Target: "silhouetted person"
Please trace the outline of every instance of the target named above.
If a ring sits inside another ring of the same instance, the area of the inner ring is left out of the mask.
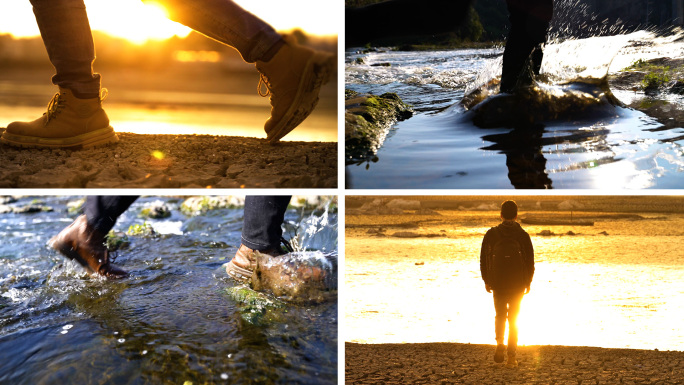
[[[500,87],[501,92],[511,92],[518,84],[525,85],[530,81],[530,75],[525,71],[530,71],[537,76],[540,72],[543,56],[541,45],[545,43],[550,23],[553,13],[553,0],[506,0],[511,28],[507,39],[503,57],[502,73]]]
[[[268,24],[230,0],[154,0],[166,7],[172,20],[182,23],[209,37],[238,50],[245,62],[254,63],[260,75],[259,94],[265,97],[270,95],[271,115],[264,125],[268,141],[274,143],[298,126],[312,111],[316,105],[321,85],[328,81],[335,66],[333,55],[313,50],[299,45],[292,36],[281,36]],[[83,0],[30,0],[50,60],[57,71],[51,81],[60,88],[48,105],[47,112],[32,122],[13,122],[8,125],[0,140],[7,144],[20,147],[53,148],[86,148],[116,143],[118,139],[102,106],[106,93],[100,86],[100,74],[92,72],[95,53],[93,38]]]
[[[495,320],[495,336],[497,345],[493,360],[498,363],[503,362],[506,348],[504,344],[505,327],[507,319],[509,326],[507,356],[508,356],[507,367],[517,367],[517,361],[515,357],[518,338],[518,332],[516,323],[523,295],[529,293],[534,271],[534,252],[530,237],[516,221],[517,215],[517,205],[513,200],[503,202],[501,209],[501,224],[488,230],[483,239],[480,257],[480,268],[487,292],[493,292],[494,305],[496,313]]]

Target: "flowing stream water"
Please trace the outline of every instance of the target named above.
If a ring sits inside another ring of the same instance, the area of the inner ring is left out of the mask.
[[[409,52],[385,50],[367,51],[351,48],[346,52],[345,87],[354,91],[379,95],[388,92],[396,93],[416,110],[414,116],[393,126],[375,157],[362,161],[346,161],[347,186],[354,188],[680,188],[684,178],[683,145],[684,122],[675,122],[674,127],[666,128],[654,118],[631,108],[614,107],[611,114],[598,119],[583,115],[569,120],[543,122],[542,128],[526,129],[497,128],[483,129],[463,120],[464,110],[458,103],[466,93],[500,75],[502,48]],[[666,57],[684,58],[684,43],[679,35],[659,37],[650,32],[639,31],[631,34],[568,40],[546,45],[542,71],[553,85],[579,78],[598,79],[615,74],[636,60]],[[625,104],[645,95],[632,91],[614,91],[615,96]],[[659,97],[680,109],[684,107],[684,97],[668,93]],[[362,65],[355,61],[363,58]]]
[[[241,305],[225,291],[236,284],[225,274],[224,264],[231,259],[240,243],[243,215],[243,208],[212,210],[200,215],[186,216],[178,210],[182,199],[167,197],[146,197],[138,199],[120,218],[114,230],[125,231],[132,225],[149,223],[158,235],[151,237],[129,236],[130,246],[118,252],[117,263],[132,273],[129,278],[113,281],[88,277],[80,266],[63,258],[45,246],[48,240],[74,219],[66,213],[66,204],[77,199],[72,197],[39,197],[42,203],[55,211],[26,214],[7,213],[0,215],[0,342],[0,383],[28,384],[77,383],[141,384],[146,383],[337,383],[338,302],[285,304],[282,308],[270,310],[259,319],[243,317]],[[306,210],[291,208],[286,213],[285,238],[295,238],[299,250],[317,250],[337,255],[337,210]],[[164,219],[146,219],[139,217],[140,211],[156,202],[171,208],[171,216]],[[32,203],[33,198],[20,198],[13,206],[24,206]]]

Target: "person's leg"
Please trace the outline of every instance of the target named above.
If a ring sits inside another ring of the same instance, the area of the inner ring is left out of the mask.
[[[121,278],[129,275],[126,271],[110,263],[109,254],[105,246],[105,237],[114,225],[117,219],[135,200],[138,196],[87,196],[84,208],[85,214],[80,216],[70,225],[49,241],[50,246],[65,256],[76,261],[88,270],[89,274],[100,275],[109,278]]]
[[[529,81],[524,72],[529,64],[531,70],[535,75],[539,75],[543,57],[542,45],[546,40],[548,30],[553,11],[553,0],[537,0],[531,1],[507,0],[511,29],[506,43],[503,58],[500,92],[511,92],[516,86],[519,81]]]
[[[502,69],[502,73],[500,87],[501,92],[510,92],[514,89],[523,70],[525,69],[526,63],[535,45],[530,41],[526,32],[527,17],[525,13],[517,8],[509,5],[509,19],[511,23],[511,29],[507,38],[503,56]]]
[[[38,25],[50,60],[56,69],[56,73],[52,79],[53,83],[59,86],[59,92],[49,104],[47,113],[32,122],[13,122],[8,125],[0,140],[4,143],[20,147],[61,148],[87,148],[117,142],[118,138],[109,124],[109,120],[101,105],[103,99],[100,95],[100,74],[93,74],[92,65],[95,58],[94,44],[83,0],[31,0]]]
[[[112,229],[120,215],[124,213],[139,196],[87,196],[84,208],[84,213],[87,219],[88,224],[101,233],[106,234]]]
[[[282,235],[282,230],[281,226],[284,220],[284,215],[291,198],[291,196],[247,196],[245,199],[244,216],[244,222],[241,239],[242,244],[254,250],[261,251],[274,249],[279,246]]]
[[[518,366],[515,357],[517,348],[518,338],[517,318],[520,310],[520,307],[523,296],[523,290],[518,291],[509,292],[508,299],[508,316],[507,316],[509,328],[507,352],[509,366]]]
[[[494,359],[497,363],[503,362],[504,356],[504,344],[505,328],[507,316],[507,297],[506,293],[499,290],[494,290],[493,293],[494,305],[496,314],[495,317],[495,336],[497,344]]]
[[[198,0],[189,2],[178,0],[153,0],[166,7],[171,19],[190,27],[207,36],[237,49],[247,63],[255,63],[257,70],[262,74],[258,89],[261,96],[271,96],[271,117],[266,122],[264,126],[269,142],[275,143],[294,129],[312,112],[318,101],[318,96],[321,86],[329,80],[336,66],[333,55],[313,50],[299,45],[292,36],[282,37],[267,23],[242,8],[230,0]],[[262,93],[261,88],[262,82],[268,89]]]
[[[202,0],[192,1],[170,0],[141,0],[145,2],[151,2],[163,5],[166,9],[171,19],[187,26],[213,39],[230,46],[239,51],[245,61],[249,63],[254,63],[258,60],[266,61],[270,60],[285,42],[282,38],[270,25],[230,0]]]
[[[93,73],[92,65],[95,58],[95,51],[93,39],[85,7],[83,0],[30,0],[39,29],[50,60],[56,69],[56,73],[52,80],[55,85],[72,91],[75,96],[82,99],[99,97],[100,89],[100,75]]]

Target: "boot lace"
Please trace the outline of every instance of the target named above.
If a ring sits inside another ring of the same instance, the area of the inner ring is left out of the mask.
[[[44,124],[47,125],[49,121],[55,118],[65,107],[66,99],[58,91],[54,96],[48,105],[47,109],[45,122]],[[105,100],[108,95],[108,90],[105,88],[101,88],[99,96],[99,101],[101,102]]]
[[[270,95],[271,95],[271,89],[272,87],[268,79],[265,75],[261,74],[260,75],[260,79],[257,88],[258,94],[262,97],[266,97]],[[262,90],[265,88],[265,91]]]
[[[51,120],[63,110],[65,106],[65,100],[60,93],[56,93],[52,99],[49,103],[47,109],[45,123],[43,124],[47,125],[50,120]]]

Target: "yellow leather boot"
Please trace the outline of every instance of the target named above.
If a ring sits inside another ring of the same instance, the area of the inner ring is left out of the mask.
[[[107,116],[102,107],[102,101],[106,96],[106,89],[103,89],[100,97],[87,99],[79,99],[68,89],[61,88],[49,104],[46,114],[31,122],[14,122],[9,124],[0,139],[1,142],[14,146],[33,148],[72,148],[76,149],[100,146],[117,142],[118,138],[110,124]]]

